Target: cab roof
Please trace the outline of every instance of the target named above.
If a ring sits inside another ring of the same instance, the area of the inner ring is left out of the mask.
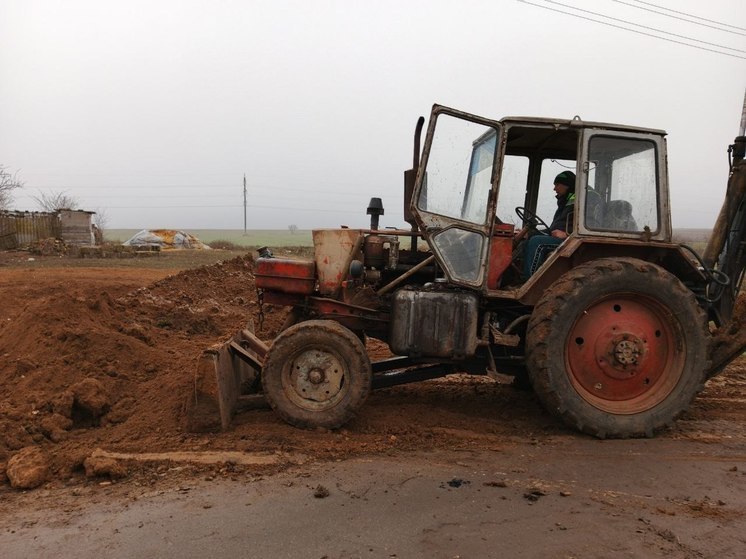
[[[556,126],[578,128],[582,129],[587,128],[596,128],[627,132],[644,133],[653,134],[663,136],[667,134],[664,130],[610,123],[591,121],[584,121],[577,116],[571,119],[567,119],[540,117],[512,116],[501,118],[500,122],[504,125],[509,127],[518,126]]]

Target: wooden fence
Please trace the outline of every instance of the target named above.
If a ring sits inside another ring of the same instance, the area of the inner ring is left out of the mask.
[[[61,234],[61,225],[60,218],[58,213],[12,211],[0,213],[0,250],[6,250],[26,246],[41,239],[50,238],[59,238]]]
[[[6,250],[28,246],[36,242],[50,238],[63,240],[67,245],[88,246],[96,243],[92,221],[93,212],[78,210],[60,210],[56,212],[38,212],[8,211],[0,212],[0,250]]]

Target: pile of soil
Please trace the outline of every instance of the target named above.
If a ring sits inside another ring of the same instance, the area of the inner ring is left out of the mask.
[[[1,301],[3,313],[0,322],[0,354],[3,366],[0,381],[0,465],[15,452],[30,445],[40,445],[49,450],[53,460],[52,471],[58,473],[78,467],[90,448],[111,443],[123,444],[136,451],[161,445],[153,442],[161,433],[177,434],[180,408],[187,393],[196,360],[203,349],[243,326],[257,308],[253,274],[253,259],[248,255],[224,263],[176,273],[144,287],[123,293],[93,289],[78,277],[90,272],[67,270],[68,281],[58,281],[50,273],[35,277],[27,271],[29,282],[7,290]],[[285,316],[267,308],[265,326],[276,331]]]
[[[308,432],[289,427],[266,408],[239,413],[229,432],[199,435],[182,431],[182,405],[191,393],[197,362],[203,349],[228,338],[252,320],[258,325],[258,310],[251,255],[208,266],[166,275],[162,270],[85,269],[4,270],[5,287],[0,294],[0,484],[5,483],[9,459],[28,446],[41,449],[49,462],[44,479],[67,480],[76,476],[109,474],[113,479],[127,475],[117,464],[112,466],[93,455],[97,449],[127,453],[222,450],[302,456],[304,460],[340,458],[358,454],[433,448],[498,448],[515,440],[544,440],[576,436],[543,411],[533,395],[485,378],[456,375],[434,381],[376,391],[358,416],[343,429],[333,432]],[[713,393],[702,396],[673,433],[677,436],[695,436],[705,422],[725,417],[740,422],[746,417],[743,401],[746,368],[739,363],[711,382]],[[257,334],[268,342],[279,332],[287,311],[265,305],[263,323]],[[376,355],[386,350],[379,342],[371,341],[368,350]]]

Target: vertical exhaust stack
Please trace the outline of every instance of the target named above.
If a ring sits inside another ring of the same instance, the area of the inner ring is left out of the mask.
[[[418,232],[417,224],[411,211],[411,205],[413,202],[413,196],[415,183],[420,161],[420,148],[421,134],[424,123],[424,117],[420,116],[417,122],[414,137],[413,164],[413,168],[404,172],[404,189],[403,210],[404,220],[410,224],[412,233]],[[411,251],[415,253],[417,244],[417,238],[414,234],[411,238]]]

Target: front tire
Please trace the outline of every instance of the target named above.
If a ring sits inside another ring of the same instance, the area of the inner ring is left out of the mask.
[[[335,429],[348,422],[366,400],[372,386],[372,370],[365,348],[356,335],[336,322],[325,320],[313,320],[295,324],[279,334],[270,348],[265,360],[262,372],[262,383],[265,397],[276,413],[284,420],[292,425],[306,429],[318,428]]]
[[[702,388],[707,367],[708,332],[705,314],[690,291],[676,277],[657,265],[631,258],[595,260],[577,267],[560,278],[540,299],[528,324],[527,343],[529,376],[536,393],[547,409],[575,428],[600,438],[650,436],[673,422]]]

